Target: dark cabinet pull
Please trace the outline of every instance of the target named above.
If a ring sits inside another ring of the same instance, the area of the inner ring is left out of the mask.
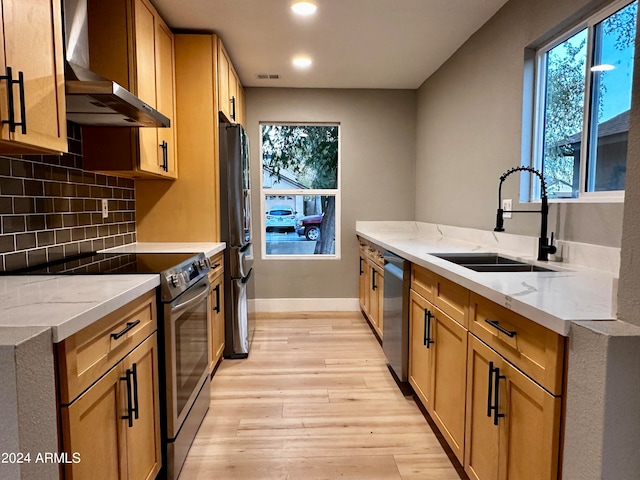
[[[359,270],[360,268],[359,274],[362,275],[364,274],[364,271],[362,266],[363,264],[363,259],[361,256],[359,259]]]
[[[232,112],[231,113],[231,119],[235,121],[236,119],[236,100],[235,96],[232,96],[230,100]]]
[[[435,342],[431,338],[431,319],[433,316],[429,310],[425,308],[424,313],[424,334],[423,332],[424,346],[430,349],[430,344],[432,344]]]
[[[8,124],[10,133],[15,133],[17,125],[22,127],[22,134],[27,134],[26,125],[26,110],[24,88],[24,77],[23,72],[18,72],[18,80],[14,80],[13,76],[12,67],[6,67],[6,75],[0,76],[0,80],[7,80],[7,96],[8,120],[2,120],[2,124]],[[15,117],[15,103],[13,86],[17,83],[19,87],[21,122],[16,122]]]
[[[131,370],[127,371],[132,373],[131,374],[133,381],[133,404],[132,411],[136,420],[139,418],[139,411],[138,388],[137,368],[137,364],[133,363]]]
[[[128,420],[128,427],[133,427],[133,414],[134,416],[132,393],[131,370],[127,369],[124,377],[120,377],[120,380],[126,382],[127,394],[127,414],[120,418]]]
[[[117,340],[120,338],[140,323],[141,322],[139,319],[132,322],[128,322],[126,323],[126,327],[121,331],[117,333],[111,333],[110,335],[112,339]]]
[[[217,284],[214,290],[216,295],[216,304],[214,308],[214,310],[216,313],[220,313],[220,284]]]
[[[374,292],[377,288],[376,279],[377,270],[375,269],[374,269],[371,271],[373,272],[372,277],[372,289]]]
[[[18,80],[20,100],[20,106],[21,122],[14,124],[21,126],[22,130],[22,134],[27,134],[26,119],[26,107],[24,87],[24,77],[23,72],[19,71],[18,74]]]
[[[494,367],[493,362],[489,362],[489,378],[488,401],[488,407],[487,416],[490,417],[493,411],[493,424],[497,426],[499,423],[499,418],[505,417],[505,413],[499,413],[499,381],[506,379],[506,376],[500,374],[500,367]],[[493,398],[493,404],[492,401],[492,396]]]
[[[163,140],[161,144],[159,145],[162,150],[162,157],[163,159],[161,167],[165,172],[168,172],[168,146],[167,142]]]
[[[498,330],[511,338],[515,337],[517,333],[516,331],[510,331],[501,326],[497,320],[485,319],[485,322],[489,324]]]

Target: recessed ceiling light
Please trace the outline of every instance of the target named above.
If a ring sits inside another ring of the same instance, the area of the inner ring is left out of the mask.
[[[615,66],[610,64],[601,64],[599,65],[594,65],[589,69],[593,72],[598,72],[609,71],[615,69]]]
[[[295,2],[291,7],[291,10],[295,13],[299,15],[306,16],[311,15],[315,13],[317,9],[317,5],[311,2],[305,1]]]
[[[295,67],[300,68],[307,68],[311,66],[312,62],[311,58],[305,57],[295,57],[292,62]]]

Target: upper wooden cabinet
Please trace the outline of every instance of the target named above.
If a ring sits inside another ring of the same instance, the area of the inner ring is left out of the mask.
[[[218,74],[219,82],[218,86],[219,106],[220,112],[222,112],[228,121],[244,125],[244,91],[237,74],[232,64],[221,40],[218,39]]]
[[[83,127],[83,157],[85,169],[105,171],[131,177],[164,178],[177,178],[175,127],[175,83],[174,38],[172,33],[148,0],[117,0],[106,2],[99,0],[89,0],[88,7],[91,70],[119,83],[170,119],[172,125],[167,128],[107,128]]]
[[[2,16],[0,33],[2,37],[0,61],[0,75],[4,76],[0,84],[0,113],[2,121],[0,133],[0,152],[8,154],[25,153],[67,152],[66,112],[64,86],[64,66],[61,11],[61,2],[53,0],[1,0]]]

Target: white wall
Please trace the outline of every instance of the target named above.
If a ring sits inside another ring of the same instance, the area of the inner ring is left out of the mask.
[[[415,126],[416,92],[406,90],[335,90],[248,88],[246,92],[246,126],[250,141],[254,222],[254,242],[255,299],[300,298],[357,299],[358,254],[355,227],[356,220],[413,220],[415,215],[414,202]],[[263,234],[260,227],[260,122],[337,122],[340,126],[340,162],[342,193],[341,222],[341,244],[342,258],[338,260],[261,260],[261,244]],[[354,301],[353,310],[358,307]]]

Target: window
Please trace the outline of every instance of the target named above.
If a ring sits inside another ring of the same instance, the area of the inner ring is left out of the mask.
[[[263,258],[339,258],[339,220],[340,216],[339,175],[339,125],[261,124],[262,201]]]
[[[537,91],[536,140],[534,150],[534,167],[542,171],[546,181],[550,198],[601,198],[621,197],[625,184],[626,159],[632,82],[637,3],[627,1],[614,4],[593,16],[582,26],[571,31],[537,52],[538,86]],[[539,182],[534,179],[531,199],[540,199]]]

